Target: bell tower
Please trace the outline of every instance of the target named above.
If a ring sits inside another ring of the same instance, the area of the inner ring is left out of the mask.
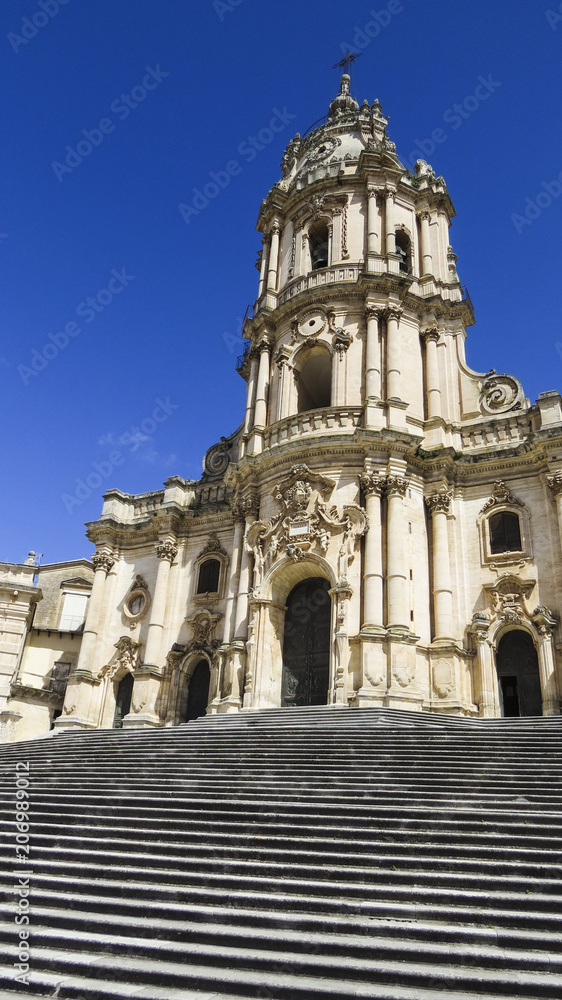
[[[244,334],[250,342],[241,370],[249,384],[242,453],[255,456],[268,446],[273,425],[310,411],[348,408],[347,419],[370,434],[386,431],[410,435],[426,450],[460,444],[452,425],[460,415],[460,395],[446,391],[444,380],[452,364],[464,363],[465,328],[474,321],[470,299],[462,290],[456,268],[456,257],[449,243],[449,227],[455,212],[444,182],[424,160],[418,160],[413,174],[403,166],[387,133],[388,122],[378,100],[360,105],[350,94],[350,76],[345,72],[325,119],[289,142],[281,163],[282,175],[262,203],[257,226],[262,235],[260,278],[253,318],[246,323]]]

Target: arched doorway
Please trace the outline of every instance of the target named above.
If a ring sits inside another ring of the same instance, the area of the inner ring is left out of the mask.
[[[328,592],[330,585],[326,579],[317,577],[301,581],[291,591],[286,601],[287,607],[284,630],[281,705],[286,707],[327,704],[330,666],[331,602]]]
[[[113,728],[119,729],[123,727],[123,719],[130,712],[134,678],[132,673],[128,672],[121,680],[118,686],[116,696],[116,703],[113,724]]]
[[[502,713],[504,717],[535,716],[542,716],[542,698],[537,653],[531,636],[525,631],[516,629],[504,634],[499,642],[497,656],[497,666]]]
[[[204,658],[197,663],[189,680],[189,685],[185,718],[186,722],[191,721],[205,715],[207,709],[209,697],[210,677],[210,671],[208,663]]]

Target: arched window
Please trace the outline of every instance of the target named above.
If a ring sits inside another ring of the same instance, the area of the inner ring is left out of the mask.
[[[220,562],[216,559],[209,559],[200,564],[197,590],[197,594],[208,593],[217,593],[219,588]]]
[[[411,244],[409,236],[402,230],[398,230],[395,235],[396,254],[399,256],[399,268],[402,273],[411,273]]]
[[[313,270],[329,266],[329,235],[327,223],[319,221],[310,226],[308,234],[311,264]]]
[[[331,357],[328,350],[320,347],[314,347],[305,355],[302,365],[296,373],[298,399],[297,404],[297,412],[304,412],[312,409],[328,407],[331,405]]]
[[[490,551],[492,555],[512,552],[517,552],[522,551],[520,521],[519,516],[515,513],[507,511],[500,511],[490,517],[489,522],[490,544]]]

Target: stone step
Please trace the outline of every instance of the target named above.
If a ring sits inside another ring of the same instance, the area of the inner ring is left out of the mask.
[[[426,861],[440,868],[451,866],[469,870],[494,870],[500,865],[507,871],[534,877],[539,873],[551,878],[561,878],[562,850],[517,849],[499,845],[492,847],[476,846],[460,841],[451,846],[434,843],[409,842],[397,843],[393,840],[350,841],[335,838],[324,839],[320,836],[304,838],[292,837],[288,848],[286,837],[248,835],[235,828],[232,833],[222,835],[202,830],[199,838],[192,834],[180,841],[168,840],[163,844],[161,835],[155,838],[153,830],[141,830],[131,827],[122,838],[109,835],[97,836],[88,849],[88,853],[126,857],[131,864],[138,858],[147,863],[151,859],[165,860],[172,857],[205,856],[212,844],[213,856],[219,851],[226,858],[248,859],[262,857],[308,863],[324,861],[360,865],[366,862],[376,865],[421,863]],[[38,827],[33,826],[33,855],[42,848],[45,857],[62,847],[66,856],[76,857],[86,851],[84,836],[68,836],[57,833],[38,833]],[[13,831],[0,831],[0,843],[13,844]]]
[[[423,988],[429,978],[433,990],[464,990],[466,996],[482,994],[483,989],[499,994],[524,996],[528,1000],[547,998],[558,1000],[562,992],[562,975],[516,970],[433,966],[428,977],[428,966],[423,963],[403,961],[400,955],[394,959],[360,960],[342,957],[310,956],[310,960],[291,951],[282,954],[246,949],[243,953],[223,946],[183,945],[170,961],[169,952],[158,958],[123,954],[123,938],[115,937],[112,946],[108,937],[106,946],[95,952],[78,950],[78,941],[70,940],[68,950],[54,952],[48,948],[33,946],[33,971],[85,977],[95,971],[99,978],[111,982],[127,982],[132,978],[137,983],[178,988],[190,987],[205,990],[244,987],[250,996],[263,986],[285,987],[281,995],[296,1000],[305,1000],[314,986],[319,997],[347,997],[354,982],[362,986],[375,976],[380,984],[392,986],[399,976],[401,985]],[[8,958],[17,959],[16,946],[6,946]]]
[[[123,934],[182,940],[187,936],[200,935],[216,938],[220,934],[231,940],[239,936],[257,942],[263,938],[280,944],[288,937],[299,947],[302,940],[317,949],[332,948],[333,941],[340,949],[355,938],[358,946],[374,937],[409,942],[447,944],[455,948],[465,944],[473,948],[480,945],[493,951],[512,949],[523,962],[528,952],[562,958],[562,927],[560,933],[536,929],[457,923],[449,925],[445,921],[370,916],[364,917],[350,913],[339,915],[331,913],[293,912],[286,909],[269,910],[237,907],[235,926],[232,922],[232,908],[219,905],[191,905],[188,918],[174,919],[173,903],[168,918],[157,916],[158,909],[150,904],[131,903],[124,913],[106,913],[104,897],[64,895],[65,906],[57,910],[53,904],[61,900],[54,893],[42,892],[46,905],[40,905],[34,898],[33,919],[49,928],[62,927],[71,930],[81,929],[102,933],[112,928]],[[8,902],[0,902],[0,917],[7,925],[9,934],[13,934],[13,906]]]
[[[392,882],[403,882],[403,872],[420,883],[456,884],[461,878],[464,885],[479,887],[484,880],[487,890],[509,886],[515,891],[531,891],[538,887],[542,893],[562,893],[562,871],[555,863],[525,864],[503,860],[488,861],[483,859],[443,858],[438,853],[422,858],[413,850],[409,855],[385,854],[345,855],[345,865],[339,852],[315,852],[295,851],[288,848],[275,850],[253,846],[224,848],[218,846],[211,852],[202,846],[187,849],[187,844],[173,851],[167,845],[165,853],[134,852],[130,842],[126,851],[114,851],[97,843],[64,848],[65,862],[69,869],[97,864],[122,871],[122,864],[125,859],[128,868],[156,869],[162,871],[179,869],[185,875],[189,870],[212,871],[220,867],[223,872],[251,876],[254,872],[281,878],[301,876],[306,879],[311,874],[332,879],[338,876],[351,882],[366,880],[383,875]],[[41,846],[33,835],[33,865],[36,872],[43,866],[48,872],[50,864],[59,864],[60,847]]]

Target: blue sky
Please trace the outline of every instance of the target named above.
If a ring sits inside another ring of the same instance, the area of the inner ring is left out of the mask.
[[[44,563],[91,554],[83,524],[100,516],[103,491],[114,486],[131,493],[158,489],[170,474],[199,479],[204,450],[237,427],[243,415],[245,385],[234,370],[241,318],[257,292],[256,255],[261,243],[254,226],[262,198],[280,175],[279,164],[286,142],[324,115],[339,85],[332,67],[346,46],[363,53],[355,64],[351,88],[358,100],[379,98],[390,120],[389,133],[405,163],[422,147],[437,173],[444,175],[458,215],[450,234],[462,282],[468,286],[477,314],[466,345],[469,363],[480,372],[493,368],[519,376],[529,397],[562,386],[561,224],[562,220],[562,8],[553,0],[513,0],[509,3],[391,0],[385,4],[242,0],[65,2],[54,0],[4,0],[0,14],[2,121],[2,205],[0,213],[0,374],[2,393],[0,560],[23,561],[30,547],[43,554]],[[179,210],[218,178],[224,186],[185,221]],[[275,115],[278,131],[270,142],[250,143]]]

